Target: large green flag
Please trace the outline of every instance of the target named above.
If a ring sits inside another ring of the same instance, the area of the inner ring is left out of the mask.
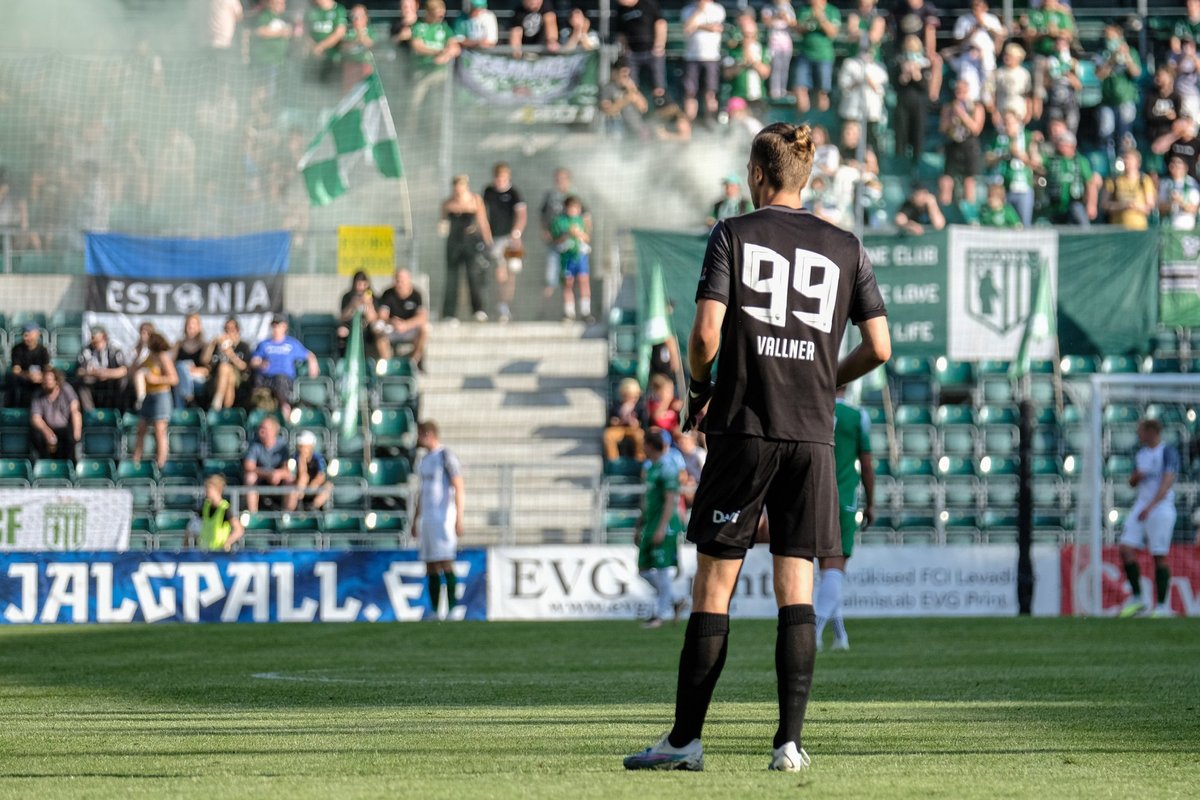
[[[665,288],[661,265],[657,260],[642,274],[647,283],[643,290],[644,306],[641,310],[643,323],[643,328],[640,340],[638,364],[638,380],[644,387],[648,382],[651,351],[653,346],[667,341],[672,334],[668,314]]]
[[[1030,314],[1027,319],[1016,359],[1010,364],[1010,377],[1018,379],[1028,374],[1030,367],[1030,351],[1034,344],[1052,338],[1057,339],[1056,309],[1052,295],[1049,269],[1044,264],[1038,268],[1035,280],[1033,301]]]
[[[341,422],[340,433],[342,437],[349,438],[357,434],[359,425],[361,393],[365,374],[365,365],[362,328],[362,309],[356,311],[353,319],[350,323],[350,333],[346,348],[342,366],[341,409]]]
[[[299,163],[312,204],[317,206],[326,205],[346,192],[350,185],[350,174],[363,172],[371,167],[385,177],[400,178],[402,169],[394,124],[378,75],[372,74],[354,88],[340,103],[322,130],[316,137]]]

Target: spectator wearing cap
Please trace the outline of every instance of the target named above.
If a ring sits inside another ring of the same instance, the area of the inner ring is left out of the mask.
[[[754,210],[753,204],[742,196],[742,182],[739,176],[731,174],[722,179],[723,196],[713,206],[711,215],[706,218],[706,224],[710,227],[718,221],[748,213]]]
[[[278,314],[272,318],[270,336],[258,344],[251,357],[250,365],[255,374],[254,379],[256,388],[268,388],[285,417],[290,413],[290,398],[296,375],[296,362],[302,360],[307,362],[308,376],[315,378],[319,373],[317,358],[302,343],[288,334],[288,322],[285,316]]]
[[[469,13],[460,17],[456,26],[456,40],[461,50],[486,50],[496,47],[499,38],[498,21],[495,13],[489,9],[487,0],[471,0]]]
[[[1139,94],[1137,82],[1142,74],[1142,65],[1137,52],[1131,49],[1124,37],[1124,32],[1119,24],[1110,21],[1104,28],[1104,50],[1097,58],[1096,75],[1101,81],[1101,102],[1098,119],[1098,135],[1106,145],[1111,156],[1120,150],[1119,144],[1132,135],[1132,128],[1137,113]]]
[[[74,460],[76,443],[82,438],[82,416],[77,395],[70,385],[66,385],[61,371],[52,368],[44,371],[42,377],[41,390],[33,400],[30,408],[33,443],[40,458]]]
[[[1105,198],[1104,206],[1110,224],[1119,225],[1129,230],[1146,230],[1149,226],[1149,217],[1157,205],[1157,192],[1153,179],[1141,170],[1141,155],[1134,147],[1123,153],[1116,167],[1116,171],[1104,181]]]
[[[915,235],[922,235],[926,229],[939,230],[943,229],[946,223],[944,215],[938,204],[937,199],[927,186],[915,181],[909,195],[899,209],[894,219],[896,226],[905,232]]]
[[[613,31],[617,34],[623,56],[628,64],[635,82],[641,80],[642,70],[648,70],[655,105],[662,105],[665,101],[666,71],[666,48],[668,29],[667,21],[662,15],[658,0],[617,0],[612,20]]]
[[[317,437],[312,431],[301,431],[296,438],[296,450],[288,464],[295,490],[286,497],[284,502],[285,510],[294,511],[306,504],[312,511],[320,511],[328,502],[332,492],[332,485],[328,482],[326,457],[317,450]]]
[[[244,482],[247,487],[270,486],[280,487],[293,485],[295,481],[293,473],[289,466],[289,453],[287,443],[280,435],[279,421],[270,415],[261,421],[258,428],[255,441],[249,444],[243,459]],[[251,512],[258,512],[260,505],[260,497],[258,491],[250,491],[246,496],[247,509]],[[268,504],[275,505],[275,499],[273,495]]]
[[[41,342],[41,328],[33,321],[23,324],[21,341],[17,342],[11,349],[11,364],[8,375],[8,406],[15,408],[28,408],[36,391],[41,384],[44,371],[50,368],[51,361],[48,350]]]
[[[1044,167],[1046,179],[1046,205],[1045,212],[1052,224],[1067,224],[1087,227],[1097,215],[1098,196],[1102,181],[1099,175],[1094,173],[1088,160],[1077,152],[1077,141],[1074,134],[1068,131],[1063,133],[1054,141],[1055,151],[1046,161]]]
[[[1196,226],[1197,212],[1200,208],[1200,183],[1188,173],[1188,167],[1183,159],[1177,156],[1171,158],[1167,164],[1168,175],[1161,179],[1159,187],[1159,208],[1163,227],[1178,231],[1193,231]]]
[[[111,408],[126,412],[129,407],[129,363],[125,353],[111,345],[106,329],[100,325],[93,325],[90,330],[90,339],[77,356],[77,367],[75,379],[75,387],[83,411],[90,411],[96,408]]]
[[[738,14],[737,21],[738,41],[729,50],[723,60],[723,78],[730,83],[731,96],[743,99],[756,113],[761,114],[766,94],[766,81],[771,73],[770,54],[760,41],[758,27],[752,8],[746,7]]]
[[[730,97],[726,109],[728,115],[730,134],[748,144],[764,126],[761,120],[751,112],[750,107],[742,97]]]

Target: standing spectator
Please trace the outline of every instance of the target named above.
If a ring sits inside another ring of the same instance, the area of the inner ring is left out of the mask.
[[[902,48],[897,60],[897,98],[894,123],[896,155],[910,160],[910,171],[915,172],[916,164],[924,150],[925,142],[925,126],[929,111],[930,98],[937,96],[939,90],[931,87],[941,79],[932,72],[930,59],[926,56],[920,38],[911,34],[904,37]]]
[[[499,322],[508,322],[511,318],[510,304],[515,294],[516,277],[523,268],[524,247],[522,238],[527,222],[527,206],[521,193],[512,183],[511,167],[506,162],[498,162],[493,169],[493,182],[483,191],[483,201],[492,240],[491,255],[495,268],[497,310]]]
[[[78,354],[75,386],[83,411],[90,411],[96,408],[111,408],[123,411],[128,408],[129,374],[128,360],[122,351],[111,346],[106,329],[98,324],[91,327],[90,340]]]
[[[369,76],[374,72],[374,60],[372,49],[374,43],[370,35],[368,14],[365,6],[358,4],[351,7],[348,14],[349,25],[340,45],[342,64],[342,93],[349,92],[355,85]],[[414,41],[413,50],[418,50]]]
[[[628,63],[619,58],[613,67],[611,79],[600,91],[599,102],[600,111],[605,115],[605,132],[619,136],[628,133],[640,139],[645,138],[648,133],[642,116],[649,110],[649,104],[639,88]]]
[[[14,239],[19,242],[29,230],[29,214],[28,201],[23,197],[17,195],[9,179],[6,168],[0,167],[0,252],[5,247],[10,246],[4,238],[5,234],[22,234]]]
[[[771,68],[769,80],[769,97],[774,100],[780,99],[786,96],[794,47],[792,32],[798,22],[791,0],[773,0],[770,4],[764,6],[762,13],[763,24],[768,29],[767,46]]]
[[[980,55],[982,70],[982,98],[986,105],[991,105],[994,95],[994,76],[996,69],[996,58],[1008,33],[998,17],[988,11],[987,0],[972,0],[969,14],[962,15],[957,19],[953,32],[954,39],[965,50],[972,45],[978,49]]]
[[[1159,207],[1163,226],[1175,231],[1192,231],[1196,228],[1197,211],[1200,207],[1200,183],[1189,174],[1186,162],[1177,156],[1171,158],[1167,163],[1168,175],[1160,180],[1159,193]]]
[[[939,201],[944,208],[953,203],[956,182],[961,180],[964,201],[973,205],[976,201],[975,177],[982,169],[980,135],[986,122],[986,113],[982,104],[969,98],[970,84],[961,79],[956,82],[954,100],[943,107],[940,122],[940,130],[946,136],[945,151],[945,173],[939,177]]]
[[[230,503],[223,495],[227,484],[224,475],[217,473],[207,477],[204,482],[205,493],[202,502],[196,512],[198,527],[195,534],[196,538],[195,546],[208,552],[230,552],[235,544],[241,539],[245,531],[238,517],[232,512]]]
[[[488,9],[488,0],[471,0],[469,13],[460,17],[457,25],[456,40],[462,50],[485,50],[494,48],[498,44],[499,30],[496,14]]]
[[[1045,162],[1047,202],[1050,219],[1053,224],[1068,224],[1087,227],[1097,215],[1097,207],[1101,178],[1093,172],[1087,159],[1077,153],[1076,136],[1068,131],[1055,139],[1055,153]]]
[[[31,401],[30,418],[33,431],[33,442],[39,458],[75,460],[75,445],[82,439],[82,416],[78,398],[73,388],[64,381],[61,371],[47,368],[42,377],[41,392]]]
[[[1180,53],[1174,53],[1169,56],[1168,62],[1174,72],[1176,89],[1181,97],[1184,110],[1194,119],[1200,118],[1200,55],[1198,55],[1196,42],[1190,39],[1184,39]]]
[[[514,58],[520,58],[524,47],[543,47],[548,53],[556,53],[558,49],[558,32],[557,17],[549,0],[522,0],[521,6],[514,15],[509,34],[509,44]]]
[[[684,96],[684,112],[690,122],[697,118],[701,83],[704,87],[704,100],[706,111],[711,118],[717,114],[722,39],[726,14],[725,8],[714,0],[695,0],[682,9],[681,16],[685,38],[684,75],[683,80]]]
[[[540,210],[540,216],[543,240],[547,246],[546,278],[544,296],[550,299],[559,285],[561,260],[558,252],[553,243],[553,237],[550,232],[554,220],[563,213],[563,208],[566,198],[572,195],[572,175],[566,167],[557,167],[553,175],[553,186],[545,195]],[[583,207],[583,217],[586,230],[590,233],[592,229],[592,221],[586,203]]]
[[[263,486],[282,487],[294,485],[294,477],[288,465],[289,453],[287,443],[280,435],[280,424],[274,416],[266,416],[259,425],[256,440],[249,445],[243,459],[244,484],[249,487]],[[247,509],[251,512],[257,512],[260,507],[260,497],[258,491],[249,491],[246,496]],[[279,496],[269,495],[268,504],[275,508],[281,504]]]
[[[1141,155],[1134,147],[1122,154],[1115,173],[1105,181],[1105,210],[1110,224],[1120,225],[1129,230],[1146,230],[1149,226],[1149,217],[1156,207],[1157,192],[1153,178],[1141,171]]]
[[[1044,105],[1044,114],[1047,119],[1060,119],[1064,121],[1069,132],[1075,134],[1078,128],[1080,109],[1079,93],[1082,88],[1082,67],[1071,51],[1071,38],[1066,34],[1060,34],[1056,40],[1056,50],[1044,60],[1043,81],[1046,93]]]
[[[380,355],[390,348],[381,335],[375,325],[379,317],[369,278],[366,273],[360,270],[353,277],[350,289],[342,295],[339,316],[339,324],[336,330],[338,356],[344,355],[352,324],[356,313],[362,312],[360,324],[364,334],[364,341],[370,348],[375,357],[385,357]]]
[[[236,318],[230,317],[224,323],[223,333],[210,341],[207,356],[210,367],[213,385],[211,406],[213,410],[236,407],[237,402],[237,390],[244,382],[249,372],[249,365],[252,357],[250,347],[240,336],[240,326]]]
[[[310,431],[301,431],[296,438],[296,450],[289,464],[292,474],[292,482],[296,490],[286,496],[283,508],[287,511],[294,511],[306,505],[311,511],[321,511],[328,502],[332,493],[332,484],[328,482],[326,457],[316,450],[317,436]]]
[[[872,142],[878,142],[878,132],[885,122],[885,98],[888,81],[887,69],[872,57],[870,50],[865,50],[852,57],[844,59],[838,74],[838,84],[840,95],[838,114],[843,121],[853,121],[858,125],[865,118],[868,123],[868,139]]]
[[[662,14],[657,0],[617,0],[613,22],[613,27],[635,82],[641,82],[643,70],[648,70],[655,106],[663,105],[665,99],[666,75],[666,49],[668,25]]]
[[[306,12],[306,26],[311,43],[311,57],[316,77],[322,83],[329,81],[337,70],[340,59],[339,46],[346,34],[348,18],[345,9],[335,0],[313,0],[313,7]]]
[[[441,218],[441,229],[446,238],[446,281],[443,298],[442,315],[443,320],[457,320],[457,311],[460,277],[465,272],[474,319],[479,322],[487,321],[487,314],[483,307],[483,285],[487,261],[487,250],[492,247],[492,239],[483,199],[470,190],[468,175],[454,176],[451,196],[442,203]]]
[[[441,0],[427,0],[424,21],[416,23],[412,29],[411,48],[416,57],[415,62],[418,71],[427,72],[444,67],[460,54],[461,50],[453,31],[445,21],[445,3]]]
[[[552,222],[551,231],[555,246],[559,252],[560,258],[564,305],[564,321],[576,320],[575,283],[579,285],[579,315],[589,324],[594,323],[591,306],[589,271],[590,235],[583,217],[582,202],[576,196],[568,196],[564,202],[563,213]]]
[[[1104,52],[1097,57],[1096,77],[1101,80],[1102,99],[1099,111],[1099,137],[1107,146],[1110,157],[1116,154],[1131,134],[1132,126],[1136,118],[1138,103],[1138,92],[1137,81],[1142,73],[1141,61],[1136,51],[1131,50],[1125,39],[1120,25],[1111,22],[1104,28]]]
[[[735,46],[731,47],[723,60],[723,78],[731,84],[731,97],[741,98],[760,113],[764,108],[765,82],[771,72],[769,52],[764,50],[752,8],[747,7],[740,12],[737,18],[737,24],[740,40]]]
[[[683,402],[676,397],[675,384],[673,378],[661,373],[656,373],[650,376],[648,395],[646,403],[647,422],[650,429],[660,429],[670,434],[673,440],[680,434],[683,406]]]
[[[707,451],[698,441],[698,431],[688,431],[676,439],[674,443],[683,459],[684,465],[684,470],[681,475],[681,492],[686,506],[690,508],[694,494],[707,459]]]
[[[250,366],[255,372],[255,387],[269,389],[285,419],[290,415],[290,399],[296,375],[296,362],[302,360],[307,362],[309,377],[316,378],[319,372],[316,356],[296,339],[288,335],[288,322],[286,316],[276,314],[272,319],[269,337],[258,344],[250,360]]]
[[[135,446],[132,458],[135,464],[140,464],[144,450],[144,440],[148,429],[152,424],[155,441],[155,459],[160,470],[168,459],[168,424],[172,409],[172,388],[178,384],[178,376],[171,354],[170,344],[162,334],[153,331],[148,338],[148,355],[137,366],[144,372],[145,392],[138,415]]]
[[[942,63],[936,44],[936,33],[941,24],[938,12],[931,2],[923,0],[905,0],[898,11],[897,29],[901,36],[914,35],[918,36],[922,43],[926,57],[934,65],[935,71],[940,71]]]
[[[417,0],[400,0],[397,15],[392,21],[389,30],[389,39],[396,46],[397,62],[403,77],[408,79],[411,66],[411,49],[412,29],[420,20],[418,4]]]
[[[1159,139],[1170,132],[1172,127],[1182,112],[1182,98],[1175,89],[1173,74],[1169,66],[1164,64],[1157,67],[1153,77],[1154,89],[1146,97],[1143,112],[1145,131],[1145,140],[1152,146]],[[1151,149],[1151,154],[1147,159],[1147,169],[1154,174],[1164,174],[1165,164],[1160,155]]]
[[[600,45],[599,35],[591,30],[591,23],[586,13],[582,8],[575,6],[571,10],[568,16],[568,25],[560,31],[560,52],[569,53],[579,50],[590,51],[598,49]]]
[[[1184,18],[1176,22],[1169,43],[1171,53],[1180,53],[1182,49],[1182,43],[1189,40],[1195,42],[1200,36],[1200,0],[1185,0],[1186,13]]]
[[[50,368],[51,361],[48,350],[41,342],[41,330],[37,323],[30,321],[23,326],[21,341],[16,343],[11,350],[11,363],[8,375],[8,406],[16,408],[28,408],[37,388],[41,385],[44,372]]]
[[[936,231],[945,228],[945,218],[933,193],[921,183],[915,182],[908,196],[898,211],[894,220],[897,227],[910,234],[920,236],[925,232],[926,226]]]
[[[706,219],[706,225],[711,228],[718,221],[748,213],[754,210],[752,202],[742,196],[742,182],[740,177],[734,173],[722,179],[723,196],[713,205],[711,213]]]
[[[639,575],[653,587],[657,596],[655,611],[641,626],[647,629],[660,628],[669,614],[677,622],[684,604],[675,600],[672,584],[678,561],[677,535],[685,529],[680,516],[680,472],[674,459],[668,456],[668,448],[660,431],[650,431],[645,438],[646,454],[651,461],[645,473],[642,517],[635,542],[639,547],[638,560]]]
[[[416,509],[413,515],[411,530],[419,542],[420,558],[425,562],[431,607],[429,616],[438,617],[443,580],[445,585],[448,612],[457,604],[457,579],[454,569],[458,539],[462,536],[465,510],[465,489],[461,464],[457,457],[440,443],[438,424],[431,420],[423,420],[418,426],[418,447],[426,450],[417,467],[420,483]]]
[[[800,36],[800,54],[797,60],[794,83],[794,91],[799,112],[807,113],[811,106],[810,91],[815,88],[817,92],[817,108],[821,111],[829,110],[829,94],[833,85],[833,71],[835,58],[834,43],[841,25],[841,15],[836,7],[828,4],[827,0],[810,0],[810,5],[801,9],[797,16],[796,26]]]
[[[861,48],[864,38],[873,58],[879,59],[880,47],[887,32],[888,17],[887,13],[879,9],[877,0],[858,0],[857,7],[846,15],[846,36],[848,40]]]
[[[250,54],[250,63],[257,73],[262,84],[267,87],[268,95],[273,96],[276,90],[278,78],[287,57],[290,39],[293,32],[292,26],[284,17],[286,10],[286,0],[266,0],[259,8],[261,9],[251,23]]]
[[[197,396],[203,393],[209,379],[210,367],[206,356],[209,352],[209,342],[204,338],[200,314],[191,314],[186,317],[184,324],[184,336],[175,344],[173,358],[179,380],[173,391],[176,408],[184,408],[195,404]]]
[[[1188,167],[1188,174],[1199,179],[1197,169],[1200,164],[1200,141],[1197,137],[1197,124],[1185,106],[1181,111],[1181,116],[1172,126],[1170,130],[1152,143],[1151,148],[1154,153],[1164,155],[1168,160],[1173,157],[1182,158]]]
[[[1015,113],[1021,122],[1027,125],[1036,114],[1033,96],[1033,78],[1023,64],[1025,52],[1019,44],[1011,43],[1004,47],[1002,65],[997,69],[995,77],[995,101],[993,115],[993,123],[998,130],[1003,124],[1003,115],[1009,111]]]
[[[1075,38],[1075,24],[1069,6],[1058,0],[1043,0],[1040,8],[1033,6],[1020,22],[1027,49],[1035,55],[1035,65],[1040,68],[1042,60],[1054,54],[1056,47],[1056,42],[1060,35],[1065,35],[1070,42]]]
[[[623,446],[628,448],[632,457],[639,461],[644,460],[643,440],[644,434],[643,426],[646,416],[646,410],[641,398],[641,388],[635,378],[625,378],[618,384],[617,397],[609,407],[607,424],[603,434],[604,459],[611,461],[620,457]]]
[[[987,158],[989,167],[1000,180],[1006,195],[1006,200],[1016,209],[1022,226],[1031,227],[1035,200],[1034,187],[1034,173],[1041,169],[1041,158],[1038,146],[1031,135],[1022,124],[1016,112],[1010,109],[1003,114],[1003,127],[997,134]]]
[[[424,370],[424,354],[429,330],[428,313],[421,294],[413,285],[411,272],[406,268],[400,268],[395,271],[393,285],[384,292],[378,303],[379,325],[383,340],[387,341],[389,358],[399,350],[401,345],[412,345],[408,357],[415,362],[419,370]]]
[[[232,52],[232,47],[238,23],[242,22],[243,16],[242,0],[209,0],[208,26],[209,30],[209,46],[214,50],[222,52]]]

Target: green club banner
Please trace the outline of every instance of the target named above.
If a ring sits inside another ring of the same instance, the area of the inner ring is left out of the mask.
[[[916,357],[933,357],[946,354],[948,347],[947,284],[947,256],[948,236],[946,231],[937,231],[918,237],[902,235],[869,235],[864,238],[864,246],[874,269],[880,290],[888,310],[889,325],[895,353]]]
[[[593,119],[598,95],[598,51],[557,55],[543,54],[536,57],[516,59],[508,55],[497,55],[468,50],[457,59],[456,74],[459,82],[481,102],[489,106],[510,107],[514,112],[514,121],[530,123],[587,123]]]
[[[1189,231],[1163,231],[1160,276],[1161,320],[1163,325],[1173,327],[1200,327],[1200,234]]]

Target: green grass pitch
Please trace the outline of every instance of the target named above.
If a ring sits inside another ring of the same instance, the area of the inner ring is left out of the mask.
[[[1200,628],[1194,620],[851,620],[852,651],[821,654],[804,738],[814,766],[801,776],[766,772],[774,724],[773,621],[733,621],[728,664],[708,720],[705,773],[625,773],[620,757],[647,745],[669,726],[681,627],[644,632],[633,623],[462,623],[387,625],[19,628],[0,631],[0,797],[391,798],[908,798],[1196,798],[1200,788]]]

